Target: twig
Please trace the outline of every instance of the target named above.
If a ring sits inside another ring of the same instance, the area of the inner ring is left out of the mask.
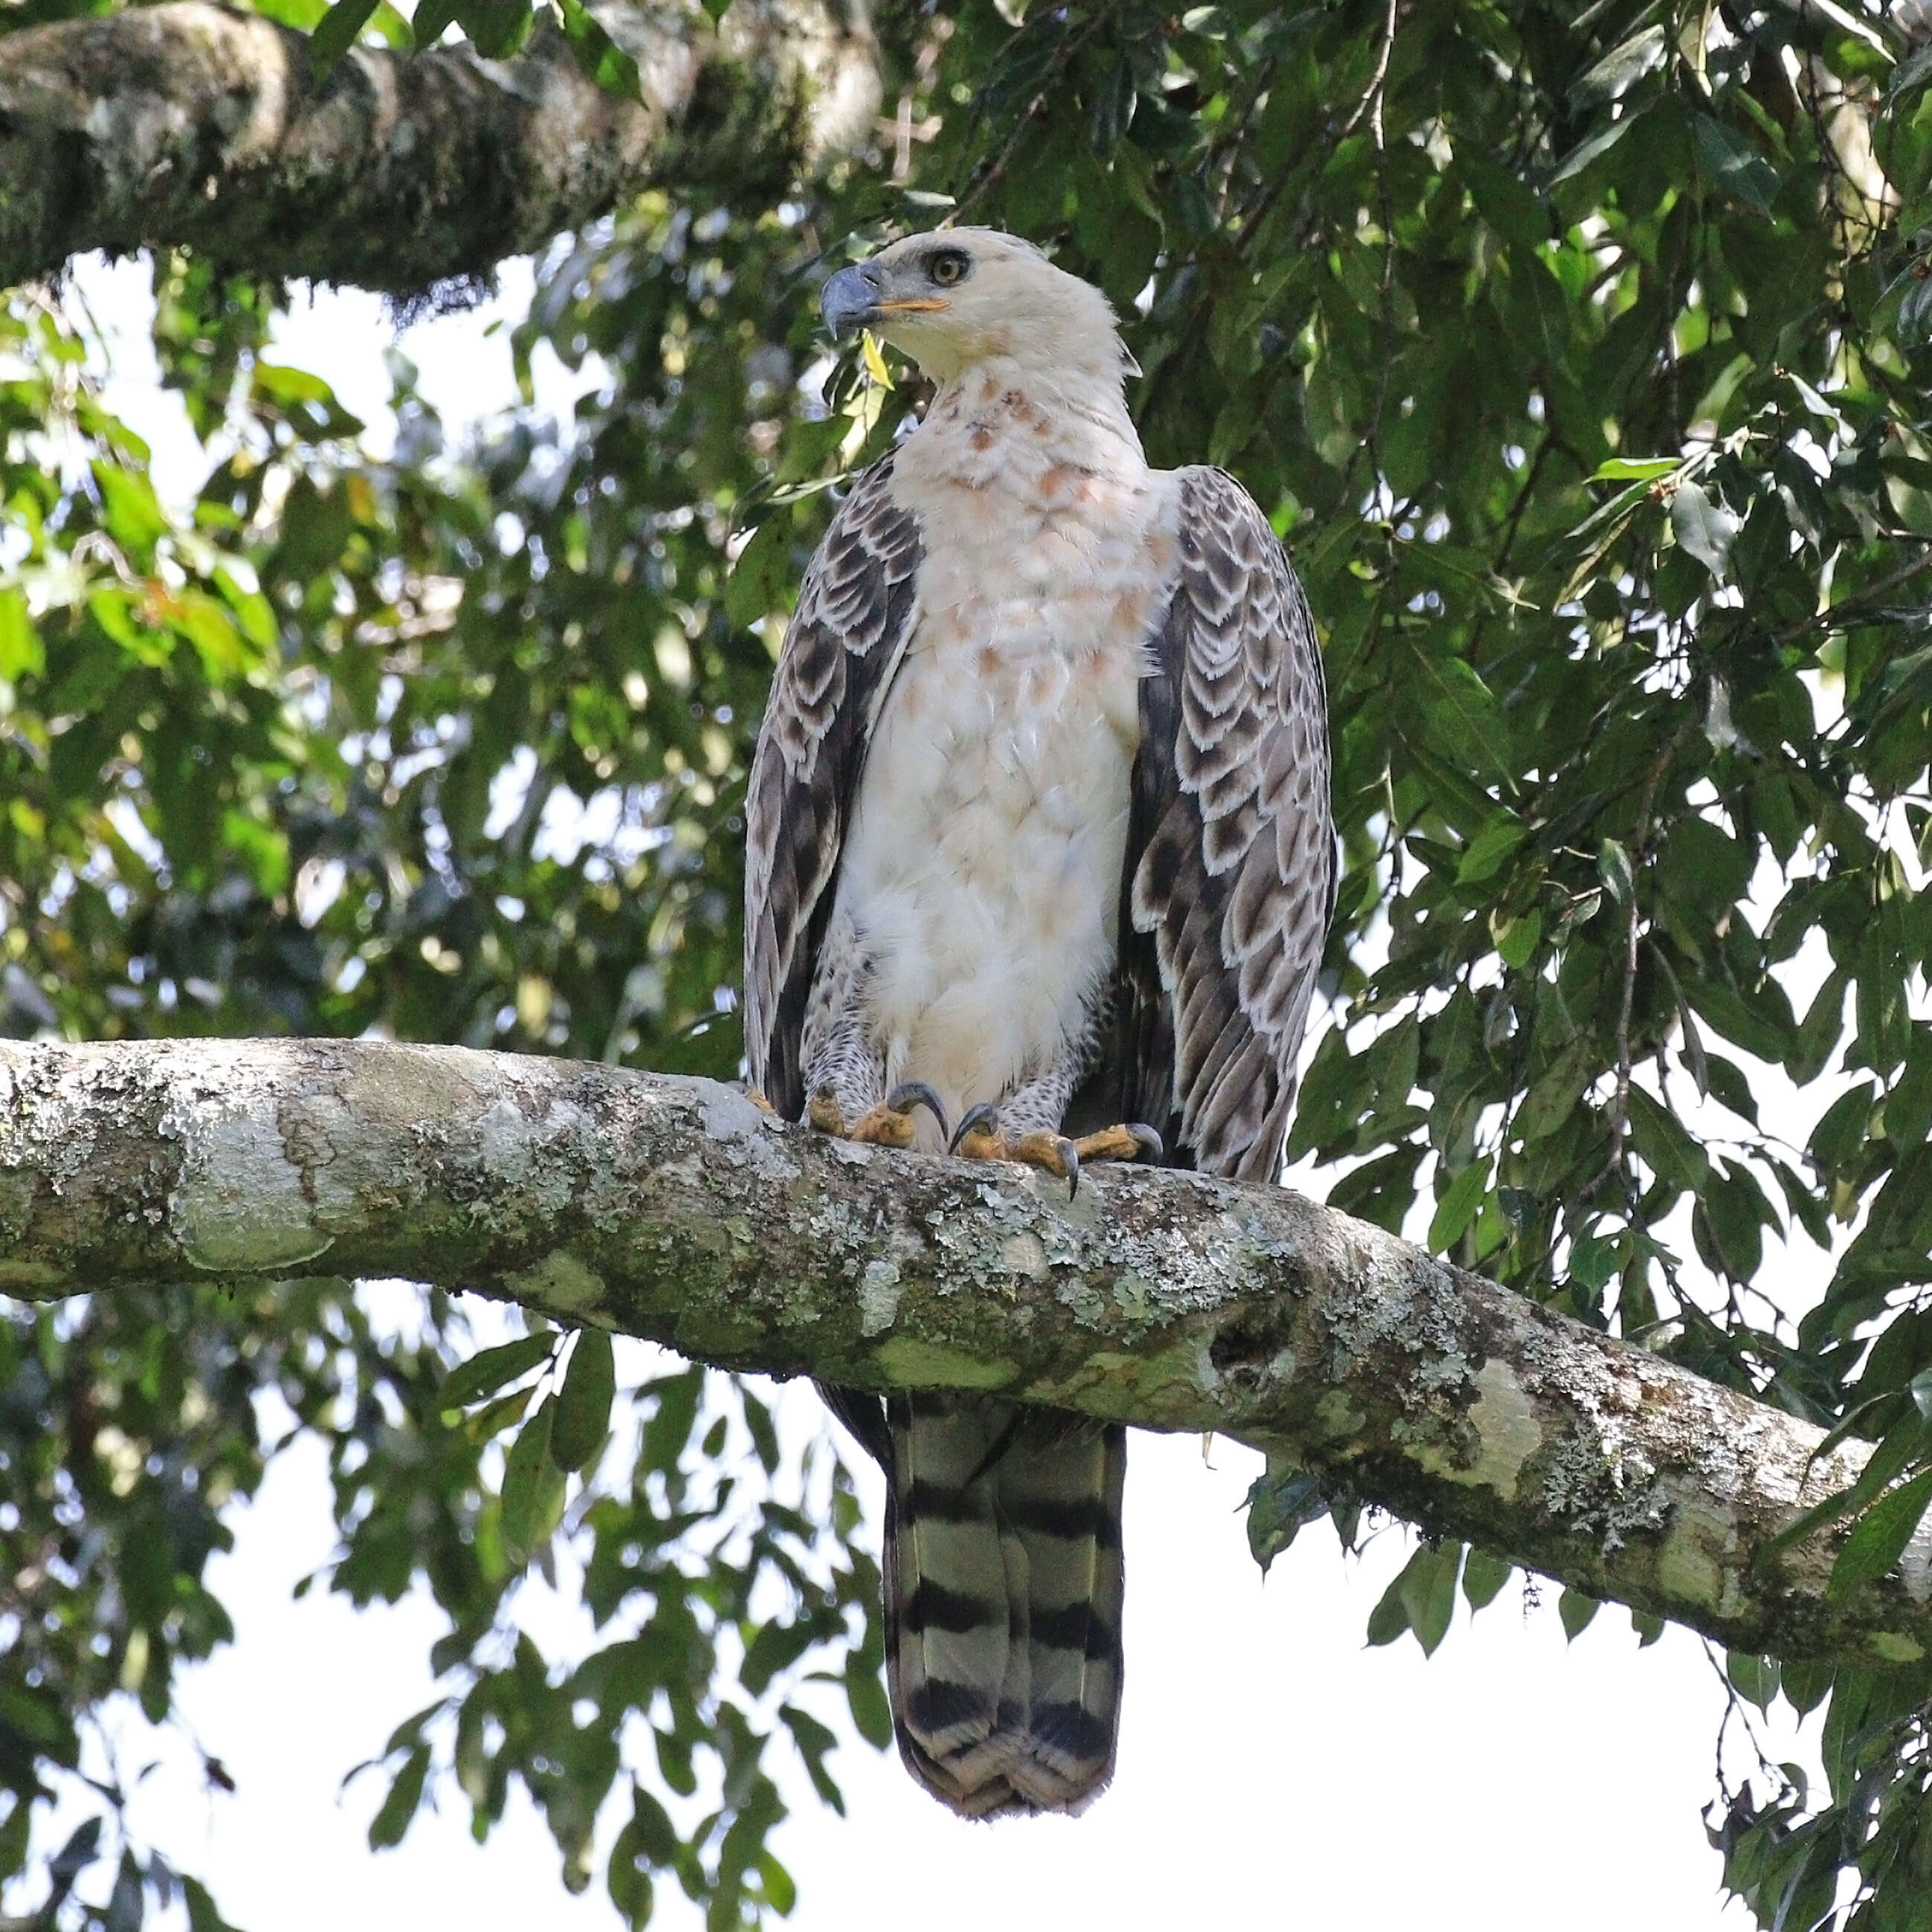
[[[1855,596],[1831,606],[1779,636],[1776,641],[1780,649],[1819,628],[1834,628],[1844,615],[1886,596],[1932,566],[1932,548]]]
[[[1066,37],[1054,57],[1051,68],[1021,113],[1002,149],[984,173],[968,188],[946,218],[944,226],[956,224],[972,203],[1002,178],[1021,141],[1049,94],[1076,54],[1110,17],[1105,10],[1096,12],[1080,30]]]
[[[1368,87],[1345,122],[1331,138],[1330,146],[1337,145],[1354,131],[1364,113],[1372,110],[1375,116],[1374,129],[1378,147],[1382,145],[1382,125],[1381,99],[1389,67],[1400,0],[1388,0],[1375,68]],[[1242,234],[1237,244],[1237,253],[1244,253],[1292,175],[1293,170],[1283,170],[1252,209],[1244,214]]]
[[[1382,100],[1397,22],[1399,0],[1388,0],[1376,61],[1368,86],[1335,137],[1337,143],[1346,139],[1359,124],[1365,112],[1371,114],[1373,137],[1378,150],[1384,146]]]
[[[1617,1030],[1618,1078],[1612,1114],[1612,1151],[1604,1166],[1578,1196],[1577,1206],[1586,1204],[1611,1177],[1622,1169],[1628,1128],[1630,1097],[1633,1072],[1630,1029],[1640,935],[1637,882],[1642,862],[1656,792],[1684,736],[1685,727],[1678,727],[1647,773],[1630,850],[1630,903],[1626,929],[1626,946]]]

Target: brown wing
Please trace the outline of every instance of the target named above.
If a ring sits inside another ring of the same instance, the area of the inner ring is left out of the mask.
[[[1325,690],[1315,629],[1299,584],[1276,537],[1254,501],[1225,472],[1197,467],[1179,473],[1178,577],[1153,646],[1157,668],[1141,686],[1142,746],[1135,766],[1122,899],[1116,1047],[1125,1115],[1161,1129],[1173,1160],[1233,1178],[1271,1179],[1279,1168],[1297,1076],[1297,1058],[1333,906],[1335,880]]]
[[[787,1119],[800,1118],[806,1102],[800,1056],[803,1018],[870,735],[910,625],[921,547],[916,520],[891,499],[890,458],[862,474],[836,514],[808,569],[774,677],[748,782],[746,816],[744,1022],[750,1081]]]

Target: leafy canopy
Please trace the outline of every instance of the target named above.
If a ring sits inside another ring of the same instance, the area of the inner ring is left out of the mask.
[[[324,384],[262,352],[279,287],[177,256],[155,262],[156,346],[212,466],[188,514],[157,498],[141,444],[100,404],[82,340],[56,302],[16,293],[4,318],[8,570],[0,596],[0,994],[10,1029],[75,1036],[367,1029],[734,1075],[740,812],[749,746],[790,596],[828,511],[824,484],[886,447],[920,392],[873,350],[819,385],[812,296],[826,267],[950,212],[1033,236],[1110,293],[1145,376],[1132,397],[1153,460],[1228,465],[1274,516],[1324,630],[1346,870],[1327,968],[1335,1015],[1307,1077],[1292,1148],[1337,1167],[1330,1199],[1715,1378],[1882,1444],[1856,1492],[1840,1587],[1895,1561],[1932,1488],[1932,1024],[1926,1016],[1932,568],[1932,55],[1905,7],[1350,0],[1305,8],[904,10],[883,20],[896,131],[778,208],[652,194],[548,258],[518,350],[604,358],[611,380],[562,424],[525,412],[476,452],[450,452],[397,364],[401,442],[376,464]],[[172,1668],[228,1635],[200,1578],[224,1500],[260,1478],[253,1391],[272,1384],[335,1456],[344,1550],[332,1583],[362,1601],[425,1576],[448,1616],[452,1702],[398,1730],[377,1842],[400,1837],[430,1778],[451,1768],[485,1829],[520,1776],[550,1817],[570,1884],[588,1882],[598,1808],[618,1792],[605,1882],[634,1925],[667,1874],[728,1926],[788,1902],[764,1751],[785,1731],[829,1801],[830,1729],[785,1690],[812,1666],[843,1682],[856,1728],[882,1738],[872,1576],[842,1472],[784,1470],[754,1394],[680,1375],[649,1385],[635,1452],[598,1459],[614,1372],[595,1339],[541,1334],[464,1370],[457,1318],[433,1299],[416,1335],[377,1333],[340,1283],[257,1302],[203,1286],[0,1324],[0,1530],[17,1598],[0,1652],[0,1875],[26,1868],[31,1802],[76,1761],[76,1730],[118,1684],[164,1716]],[[1932,1927],[1923,1666],[1883,1675],[1733,1658],[1740,1696],[1829,1707],[1821,1792],[1769,1768],[1722,1811],[1726,1878],[1767,1926]],[[568,1544],[610,1642],[568,1672],[514,1634],[517,1578]],[[1422,1552],[1376,1615],[1372,1637],[1439,1641],[1456,1588],[1486,1602],[1507,1566],[1454,1549]],[[98,1831],[51,1864],[68,1918],[129,1925],[175,1881],[138,1846],[89,1890]],[[419,9],[414,32],[511,52],[527,22],[513,0]],[[1252,1526],[1264,1558],[1314,1504],[1301,1476],[1275,1472]],[[302,14],[326,58],[365,28],[410,40],[386,5]],[[1768,1258],[1784,1241],[1817,1258],[1816,1292],[1780,1306]],[[612,86],[632,82],[566,5],[579,47]],[[557,833],[564,800],[593,806],[582,843]]]

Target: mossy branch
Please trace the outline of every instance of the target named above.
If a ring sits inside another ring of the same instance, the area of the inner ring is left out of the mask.
[[[595,219],[653,182],[772,190],[848,149],[868,131],[880,95],[877,47],[863,13],[838,0],[738,0],[716,27],[695,0],[602,7],[599,15],[638,64],[644,99],[620,99],[580,72],[560,31],[544,26],[518,59],[494,63],[461,47],[406,55],[357,46],[318,80],[304,36],[266,19],[195,0],[48,24],[0,38],[0,286],[51,277],[78,253],[188,246],[226,266],[406,294],[471,277]]]
[[[731,1088],[533,1058],[372,1042],[201,1041],[78,1046],[0,1042],[0,1291],[46,1299],[205,1273],[261,1282],[314,1273],[406,1277],[514,1300],[551,1317],[658,1340],[700,1361],[869,1387],[982,1389],[1162,1430],[1216,1430],[1287,1457],[1439,1534],[1467,1538],[1592,1595],[1616,1598],[1753,1652],[1902,1663],[1932,1647],[1932,1538],[1921,1531],[1893,1574],[1834,1599],[1826,1587],[1844,1530],[1827,1529],[1769,1560],[1761,1552],[1804,1509],[1852,1480],[1867,1451],[1852,1443],[1820,1456],[1818,1430],[1436,1260],[1400,1239],[1290,1193],[1171,1172],[1096,1169],[1070,1202],[1060,1184],[1026,1170],[854,1147],[777,1124]]]

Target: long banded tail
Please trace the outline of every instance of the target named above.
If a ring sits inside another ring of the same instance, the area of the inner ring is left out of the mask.
[[[1104,1788],[1114,1767],[1121,1684],[1121,1505],[1126,1455],[1125,1429],[1076,1416],[986,1399],[920,1394],[888,1404],[890,1460],[884,1562],[888,1678],[901,1755],[914,1775],[947,1805],[967,1816],[1079,1810]]]

